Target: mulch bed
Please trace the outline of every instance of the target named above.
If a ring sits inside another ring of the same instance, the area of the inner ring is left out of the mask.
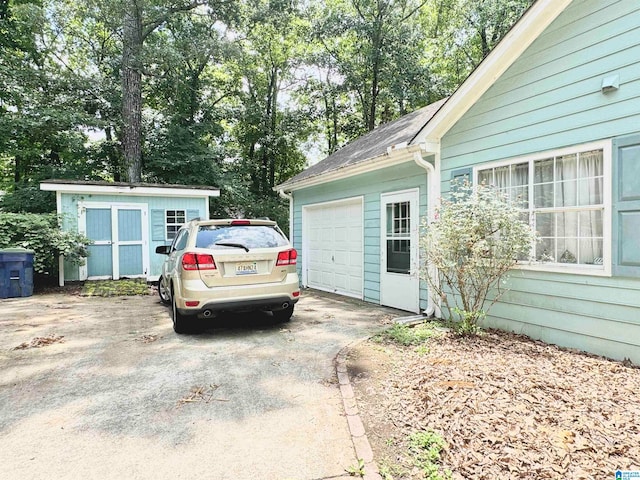
[[[489,331],[478,337],[461,338],[450,333],[428,341],[426,347],[404,347],[394,344],[369,341],[356,348],[353,357],[377,356],[372,371],[356,373],[353,380],[359,408],[377,460],[398,464],[406,460],[406,438],[412,432],[430,429],[440,433],[448,445],[442,456],[442,467],[451,470],[453,479],[614,479],[616,470],[640,470],[640,369],[630,365],[563,349],[504,332]],[[392,478],[425,478],[407,463],[404,473]]]

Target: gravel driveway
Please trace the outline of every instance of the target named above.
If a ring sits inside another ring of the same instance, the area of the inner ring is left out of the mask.
[[[0,449],[3,457],[0,476],[7,479],[91,479],[169,479],[184,478],[225,479],[310,480],[347,478],[345,469],[357,464],[336,382],[333,359],[343,346],[377,332],[394,311],[323,294],[305,292],[290,323],[274,324],[266,314],[231,316],[213,321],[204,333],[182,337],[173,333],[168,311],[154,296],[101,298],[54,294],[0,301]],[[29,344],[35,338],[47,338],[39,349]]]

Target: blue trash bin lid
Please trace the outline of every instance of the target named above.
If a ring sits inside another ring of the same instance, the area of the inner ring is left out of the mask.
[[[0,253],[18,253],[31,254],[35,254],[35,251],[33,250],[28,249],[20,247],[9,247],[11,248],[0,249]]]

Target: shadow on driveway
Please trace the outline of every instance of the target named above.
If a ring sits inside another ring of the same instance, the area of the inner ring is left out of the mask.
[[[307,480],[342,477],[347,467],[357,464],[334,376],[333,359],[343,346],[378,332],[396,311],[316,292],[305,292],[290,322],[278,323],[267,313],[228,315],[208,321],[201,334],[177,335],[173,332],[168,310],[153,297],[96,298],[52,294],[0,301],[0,442],[4,453],[3,478],[128,478],[134,478],[283,479]],[[49,335],[62,336],[63,341],[40,348],[13,350],[18,344]]]

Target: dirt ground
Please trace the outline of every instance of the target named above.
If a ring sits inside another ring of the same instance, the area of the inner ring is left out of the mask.
[[[385,479],[447,478],[446,470],[450,470],[452,479],[614,479],[616,470],[640,470],[640,368],[560,348],[508,333],[492,331],[476,338],[461,338],[447,332],[418,346],[402,346],[384,339],[370,340],[353,348],[349,355],[349,369],[360,411],[376,460]],[[445,440],[446,446],[441,455],[439,476],[425,476],[423,469],[417,467],[408,440],[410,434],[422,431],[434,431]]]

